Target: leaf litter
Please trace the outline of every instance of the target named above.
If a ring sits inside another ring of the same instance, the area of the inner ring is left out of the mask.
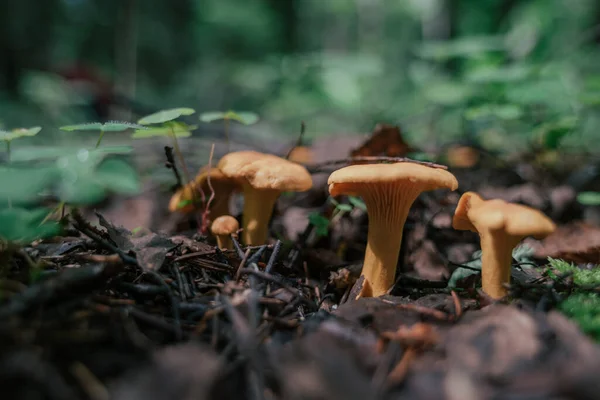
[[[396,283],[388,295],[354,300],[365,244],[368,219],[358,200],[344,199],[342,211],[327,224],[313,214],[329,219],[335,206],[326,201],[324,186],[316,186],[306,197],[282,198],[271,227],[281,240],[265,246],[245,247],[236,242],[236,250],[218,250],[210,239],[194,233],[165,233],[127,229],[97,213],[98,225],[93,224],[91,213],[71,215],[72,231],[60,240],[35,241],[4,264],[2,281],[0,375],[4,379],[6,398],[101,399],[208,399],[212,398],[287,399],[396,399],[569,398],[594,399],[600,391],[600,346],[591,339],[597,336],[597,290],[592,264],[597,262],[596,226],[564,222],[554,234],[542,241],[527,241],[513,252],[512,303],[493,301],[481,292],[477,234],[451,229],[451,219],[458,197],[454,194],[426,193],[417,200],[408,217]],[[493,190],[511,200],[543,209],[565,222],[577,196],[562,196],[562,202],[552,201],[555,186],[527,181],[509,167],[475,165],[452,173],[468,175],[460,190]],[[395,127],[380,125],[362,146],[348,139],[344,156],[356,153],[370,157],[406,157],[419,150],[408,147]],[[548,256],[567,260],[567,264],[548,263]],[[315,154],[328,152],[314,142]]]

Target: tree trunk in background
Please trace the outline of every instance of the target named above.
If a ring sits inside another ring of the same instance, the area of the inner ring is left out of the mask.
[[[138,15],[137,0],[124,0],[120,6],[119,15],[119,23],[116,30],[115,45],[115,63],[116,61],[115,90],[116,94],[131,101],[135,99],[137,71],[137,61]],[[127,121],[131,120],[131,109],[129,105],[123,104],[118,109],[112,108],[110,113],[111,119]]]
[[[298,5],[296,0],[266,0],[278,16],[278,19],[281,23],[281,35],[282,39],[281,44],[281,51],[284,53],[295,53],[299,47],[297,29],[297,14],[298,12],[297,7]]]

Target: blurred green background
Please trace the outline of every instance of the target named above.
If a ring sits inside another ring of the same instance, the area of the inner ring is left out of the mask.
[[[136,120],[139,116],[170,107],[193,107],[199,112],[234,109],[258,112],[262,121],[255,129],[289,138],[298,134],[300,121],[306,121],[308,137],[370,131],[376,122],[400,124],[411,144],[441,144],[461,138],[474,138],[486,147],[501,150],[532,144],[569,151],[596,152],[600,146],[600,2],[596,0],[85,0],[1,0],[0,9],[0,128],[42,125],[45,131],[36,140],[59,134],[56,128],[66,124],[113,119]]]

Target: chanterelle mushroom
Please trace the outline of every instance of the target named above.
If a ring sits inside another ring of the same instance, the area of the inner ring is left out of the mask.
[[[507,202],[497,199],[486,201],[474,192],[467,192],[462,195],[457,206],[453,220],[453,228],[460,230],[470,230],[479,234],[482,252],[482,288],[484,292],[494,299],[502,298],[508,294],[505,284],[510,283],[512,258],[512,252],[515,246],[523,239],[528,236],[532,236],[537,239],[541,239],[547,236],[556,229],[555,224],[546,216],[538,210],[522,205]]]
[[[210,207],[210,217],[214,220],[220,216],[229,214],[229,200],[233,192],[240,189],[240,185],[237,181],[226,176],[217,168],[213,168],[203,167],[194,180],[176,192],[171,198],[168,209],[172,212],[178,212],[189,213],[194,211],[195,205],[191,202],[194,200],[199,201],[201,196],[199,188],[205,194],[205,200],[208,201],[211,195],[210,187],[214,190],[214,197],[211,202]],[[182,202],[189,202],[181,207]],[[208,180],[210,175],[210,185],[209,187]]]
[[[227,154],[220,160],[217,166],[225,176],[241,181],[244,197],[244,205],[242,221],[243,230],[242,239],[246,245],[260,245],[265,243],[268,235],[268,225],[275,203],[282,192],[287,191],[303,192],[309,190],[312,186],[312,179],[306,168],[277,156],[251,151],[240,151]]]
[[[233,249],[233,243],[231,239],[231,235],[236,232],[239,228],[239,224],[237,220],[233,217],[229,215],[222,215],[214,220],[211,226],[211,231],[215,236],[217,240],[217,244],[220,249]]]
[[[367,245],[362,273],[366,280],[361,293],[362,297],[379,296],[386,293],[394,283],[395,274],[403,232],[403,228],[410,208],[420,193],[441,188],[454,190],[459,186],[456,178],[446,170],[413,163],[396,163],[392,164],[378,164],[352,165],[333,172],[328,179],[330,195],[335,196],[343,194],[361,196],[366,204],[369,220]]]

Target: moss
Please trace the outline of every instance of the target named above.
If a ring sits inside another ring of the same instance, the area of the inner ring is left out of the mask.
[[[576,293],[570,296],[559,305],[559,309],[566,315],[577,323],[581,330],[599,342],[600,342],[600,295],[593,293]]]
[[[574,282],[576,285],[583,286],[595,286],[600,285],[600,266],[596,266],[591,269],[583,269],[578,267],[563,260],[549,258],[549,264],[552,269],[561,273],[561,274],[572,273]],[[551,277],[556,278],[552,273],[550,270]]]

